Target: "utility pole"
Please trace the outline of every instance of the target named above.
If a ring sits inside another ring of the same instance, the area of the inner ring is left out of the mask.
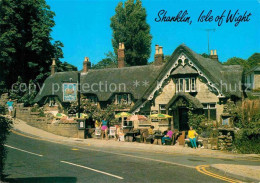
[[[79,71],[78,73],[78,83],[77,88],[78,86],[77,93],[78,97],[77,95],[78,102],[78,118],[80,118],[80,77],[81,73]]]
[[[214,31],[215,33],[216,29],[205,29],[206,32],[207,30],[208,42],[208,55],[210,55],[209,41],[209,33],[210,31]]]

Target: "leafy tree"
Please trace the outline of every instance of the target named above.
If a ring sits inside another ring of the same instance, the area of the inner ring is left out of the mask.
[[[75,67],[75,66],[70,64],[65,61],[64,63],[60,63],[57,67],[57,72],[74,71],[77,71],[77,67]]]
[[[97,69],[112,68],[116,68],[117,66],[117,61],[116,56],[111,52],[107,52],[109,53],[105,54],[106,56],[107,57],[103,59],[96,64],[95,63],[92,67],[92,69]]]
[[[171,56],[172,55],[165,55],[164,58],[164,62],[168,62]]]
[[[228,58],[227,62],[222,63],[225,65],[241,65],[246,71],[249,67],[249,66],[246,60],[245,60],[241,58],[235,57],[233,57],[229,59]]]
[[[109,58],[104,58],[106,59],[103,59],[99,62],[91,67],[93,68],[91,69],[97,69],[112,68],[116,68],[117,66],[118,65]]]
[[[203,56],[204,58],[208,58],[211,57],[207,54],[206,53],[202,53],[201,56]]]
[[[152,37],[150,33],[150,26],[147,24],[146,19],[147,14],[145,8],[143,8],[140,0],[127,0],[124,4],[121,2],[118,4],[115,10],[116,14],[111,18],[111,23],[110,25],[113,31],[112,43],[116,56],[119,42],[124,42],[125,46],[125,55],[126,63],[131,66],[136,65],[146,65],[151,52],[151,41]]]
[[[25,82],[29,82],[30,79],[36,79],[37,82],[43,82],[47,75],[51,64],[52,58],[63,58],[62,49],[62,43],[58,41],[52,43],[52,38],[50,34],[54,25],[55,25],[53,18],[55,14],[51,11],[49,6],[46,4],[45,0],[25,0],[27,1],[19,0],[0,0],[0,27],[1,25],[0,34],[0,62],[1,66],[0,73],[8,88],[16,81],[18,75],[22,77]],[[57,66],[62,62],[58,61]]]
[[[18,78],[16,82],[17,83],[14,83],[11,87],[11,88],[10,92],[9,97],[14,100],[18,100],[19,101],[25,93],[26,89],[27,90],[26,88],[27,86],[23,84],[23,81],[21,77],[19,75]]]
[[[8,92],[8,90],[6,88],[5,82],[4,81],[0,81],[0,96],[4,93]]]
[[[11,128],[12,122],[12,121],[2,116],[0,116],[0,183],[2,179],[3,181],[4,175],[3,175],[5,156],[6,158],[6,150],[4,145]]]
[[[37,87],[35,83],[31,80],[27,83],[23,82],[22,78],[19,75],[18,78],[17,82],[13,84],[11,89],[10,90],[10,98],[14,99],[12,100],[17,100],[18,103],[24,103],[25,106],[28,106],[33,104],[33,101],[35,97],[37,94]]]
[[[248,64],[251,68],[257,65],[258,64],[260,64],[260,53],[254,53],[253,55],[248,58]]]

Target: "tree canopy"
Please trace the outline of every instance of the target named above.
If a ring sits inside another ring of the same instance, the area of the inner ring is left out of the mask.
[[[151,52],[151,41],[152,37],[150,33],[150,26],[147,24],[146,19],[147,14],[145,8],[143,8],[140,0],[127,0],[124,4],[121,2],[118,4],[115,10],[116,14],[111,18],[111,23],[110,25],[113,31],[112,45],[115,53],[117,55],[118,46],[120,42],[124,42],[125,46],[125,59],[127,64],[132,66],[137,65],[146,65]]]
[[[106,56],[107,57],[103,59],[96,64],[93,64],[92,69],[97,69],[112,68],[116,68],[117,66],[117,61],[116,56],[111,52],[107,52],[109,53],[105,54]]]
[[[45,0],[2,0],[0,2],[0,27],[1,25],[0,34],[0,62],[1,68],[0,70],[1,80],[6,82],[7,87],[10,88],[13,83],[17,81],[17,76],[21,76],[24,82],[28,83],[31,79],[41,83],[49,74],[52,58],[56,58],[57,62],[56,63],[58,67],[63,64],[58,59],[63,57],[62,49],[63,45],[60,41],[53,41],[51,34],[52,29],[55,24],[53,18],[55,14],[46,3]],[[64,63],[62,67],[67,66],[70,64]]]
[[[253,67],[259,64],[260,62],[260,53],[254,53],[253,55],[248,58],[248,63],[250,67]]]
[[[252,55],[247,59],[246,60],[241,58],[235,57],[233,57],[229,59],[225,62],[222,64],[227,65],[240,65],[245,69],[243,70],[247,70],[255,66],[260,63],[260,53],[255,53]]]

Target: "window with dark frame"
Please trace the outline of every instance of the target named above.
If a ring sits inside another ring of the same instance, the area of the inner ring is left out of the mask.
[[[216,120],[216,103],[204,103],[202,104],[203,106],[204,114],[207,118],[209,120]]]
[[[160,112],[158,113],[165,114],[166,114],[166,104],[159,104],[159,110]]]
[[[131,94],[116,94],[115,96],[116,100],[116,104],[131,104]]]

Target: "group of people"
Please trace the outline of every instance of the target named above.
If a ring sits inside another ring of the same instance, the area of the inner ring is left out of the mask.
[[[96,120],[95,125],[96,128],[101,128],[101,139],[103,140],[105,135],[105,139],[108,140],[108,122],[105,117],[101,122],[101,123]],[[192,146],[192,148],[197,148],[197,144],[196,143],[198,134],[196,132],[193,128],[194,127],[190,126],[190,130],[188,132],[188,137]],[[177,138],[177,136],[175,134],[174,130],[170,129],[172,128],[167,128],[169,129],[163,133],[166,134],[163,136],[161,140],[163,145],[165,145],[166,140],[177,140],[172,138]],[[154,126],[150,126],[150,127],[148,130],[148,135],[147,139],[153,139],[154,141],[155,135]],[[116,126],[115,138],[116,140],[119,138],[120,128],[117,124]]]
[[[108,122],[105,117],[101,122],[101,124],[97,119],[95,122],[95,127],[97,128],[101,128],[101,137],[103,141],[104,137],[105,135],[105,139],[108,140]]]
[[[194,127],[190,126],[190,130],[188,132],[188,137],[190,141],[192,148],[197,148],[197,138],[198,134],[196,132],[193,128]],[[171,129],[171,128],[167,128],[169,129],[163,133],[166,134],[162,137],[161,141],[163,145],[165,145],[165,141],[168,140],[177,140],[172,138],[176,138],[178,137],[173,134],[175,134],[174,130]],[[154,128],[154,126],[150,126],[150,128],[148,130],[148,137],[146,138],[150,139],[154,139],[155,135]]]

